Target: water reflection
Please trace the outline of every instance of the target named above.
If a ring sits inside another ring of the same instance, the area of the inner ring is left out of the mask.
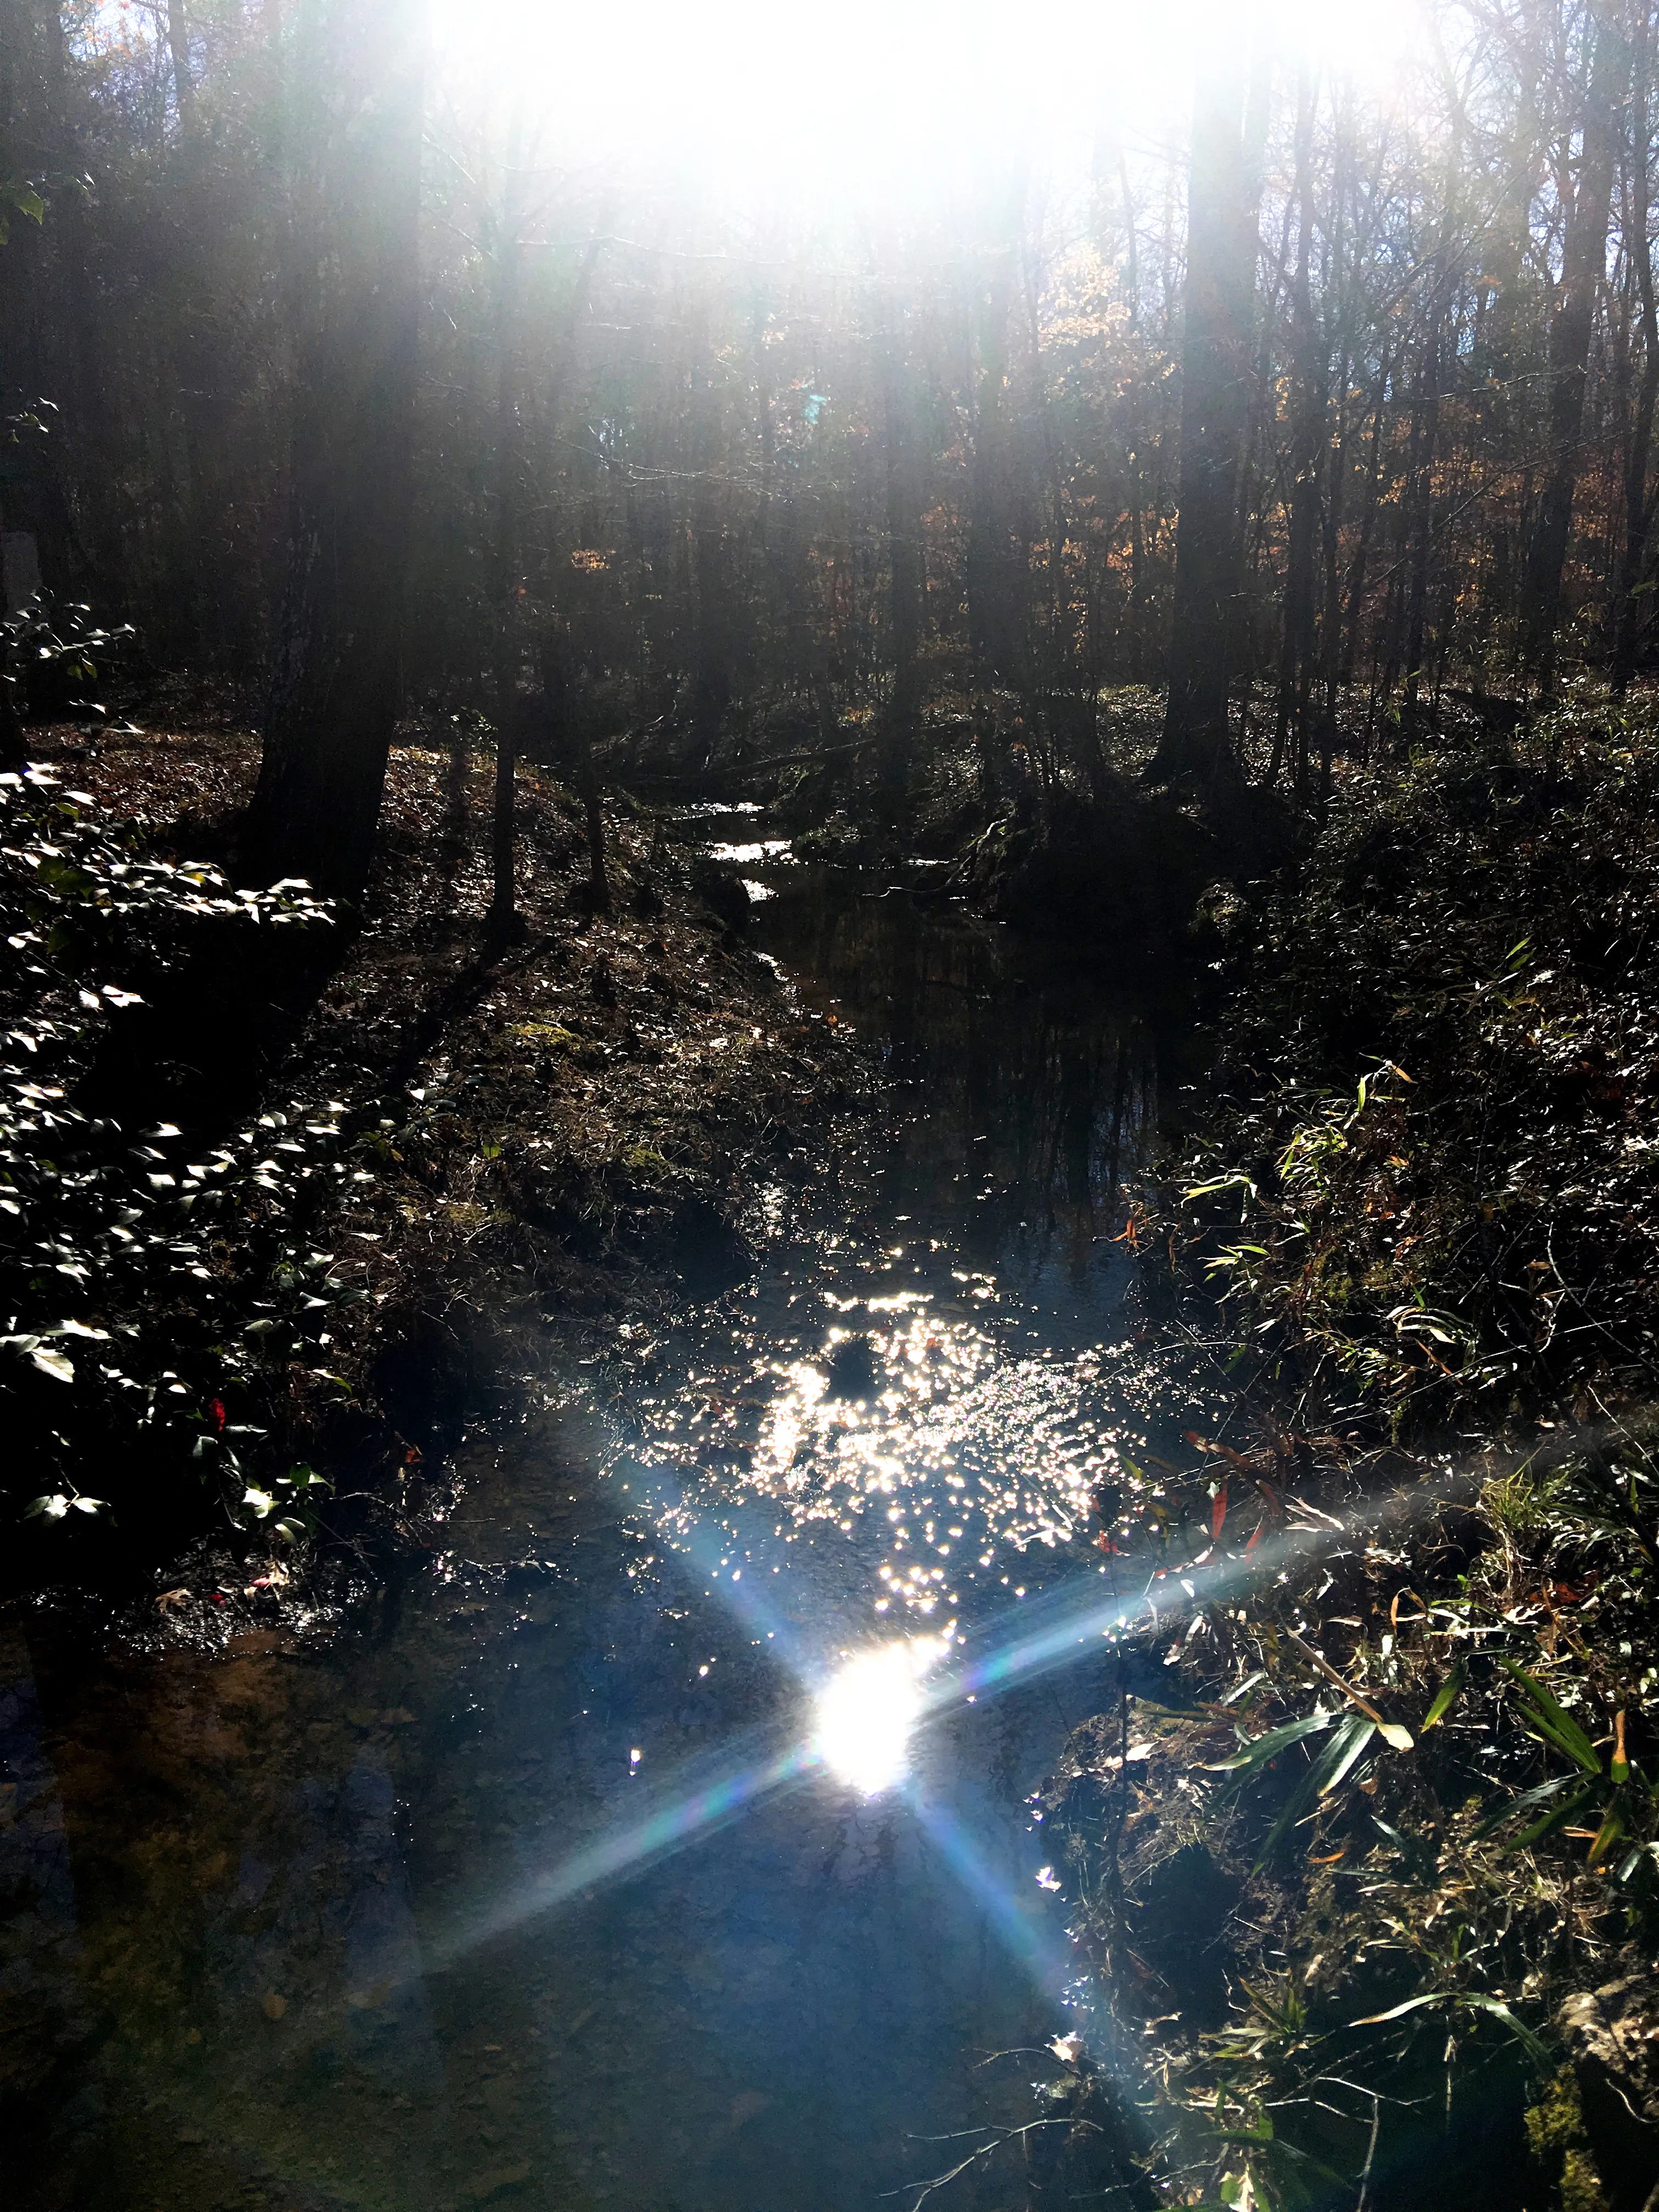
[[[905,1268],[927,1267],[930,1238],[949,1244],[969,1284],[1027,1310],[1024,1326],[1048,1336],[1057,1324],[1069,1344],[1097,1341],[1118,1310],[1128,1273],[1122,1245],[1123,1185],[1139,1171],[1146,1146],[1188,1072],[1189,1024],[1162,990],[1068,964],[953,908],[874,884],[830,893],[805,871],[775,874],[779,896],[763,915],[764,942],[792,972],[817,979],[821,997],[879,1043],[908,1113],[877,1193],[881,1218],[894,1228]]]
[[[615,1403],[628,1479],[653,1508],[654,1534],[703,1561],[712,1586],[767,1614],[769,1636],[835,1625],[864,1634],[884,1622],[951,1632],[1089,1555],[1094,1499],[1144,1445],[1170,1385],[1125,1339],[1133,1256],[1123,1237],[1127,1195],[1153,1133],[1170,1041],[1148,1011],[1075,970],[1039,967],[994,929],[900,893],[829,892],[805,871],[785,869],[763,929],[786,970],[811,978],[823,1012],[879,1043],[901,1109],[894,1142],[848,1218],[818,1237],[799,1237],[759,1284],[624,1356]]]
[[[923,1708],[922,1678],[943,1650],[942,1641],[923,1640],[882,1646],[846,1659],[819,1692],[816,1699],[812,1746],[831,1772],[866,1797],[874,1796],[901,1781],[908,1771],[911,1736]]]

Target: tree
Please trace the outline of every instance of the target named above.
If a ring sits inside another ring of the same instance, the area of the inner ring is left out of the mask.
[[[498,373],[496,445],[496,528],[492,584],[496,623],[494,680],[496,743],[493,824],[491,929],[499,938],[510,933],[515,922],[515,788],[520,642],[518,613],[522,458],[516,356],[519,341],[519,302],[524,210],[523,108],[521,100],[514,107],[507,138],[502,196],[494,251],[495,331]]]
[[[894,673],[881,743],[882,777],[890,796],[901,795],[906,785],[921,726],[922,693],[920,657],[925,590],[914,428],[902,339],[884,309],[878,342],[884,431],[890,621]]]
[[[329,893],[355,899],[367,881],[399,696],[400,634],[410,515],[419,307],[419,217],[425,22],[419,0],[312,0],[300,27],[304,140],[312,158],[297,225],[307,246],[301,366],[295,412],[289,577],[250,837],[264,872],[303,878]]]
[[[1212,784],[1233,768],[1227,720],[1230,688],[1239,666],[1242,569],[1237,490],[1251,395],[1255,281],[1259,247],[1260,146],[1266,125],[1267,64],[1259,45],[1252,70],[1248,38],[1235,10],[1227,9],[1212,39],[1200,49],[1195,76],[1182,367],[1180,487],[1169,698],[1154,775],[1170,782],[1191,776]]]
[[[173,71],[176,106],[181,120],[190,109],[194,88],[190,61],[188,19],[185,0],[167,0],[167,33]]]
[[[1278,776],[1288,738],[1293,735],[1294,784],[1299,796],[1306,793],[1308,720],[1316,656],[1317,551],[1328,401],[1326,352],[1313,310],[1310,283],[1314,227],[1313,146],[1316,89],[1311,73],[1304,68],[1298,88],[1294,192],[1298,213],[1297,246],[1291,293],[1291,487],[1284,594],[1274,747],[1270,781]]]
[[[1615,597],[1615,636],[1612,679],[1614,696],[1625,696],[1633,672],[1643,627],[1641,595],[1653,519],[1653,501],[1648,485],[1648,466],[1659,391],[1659,322],[1650,227],[1651,210],[1652,27],[1647,6],[1641,6],[1634,42],[1632,132],[1624,222],[1627,291],[1634,289],[1643,364],[1626,438],[1624,473],[1625,530]]]
[[[1585,16],[1590,51],[1582,122],[1582,152],[1575,179],[1565,160],[1562,165],[1565,216],[1560,286],[1549,331],[1549,460],[1522,586],[1521,611],[1523,653],[1528,668],[1548,683],[1553,676],[1562,582],[1578,476],[1588,368],[1598,295],[1605,276],[1610,210],[1619,134],[1619,119],[1629,78],[1630,54],[1613,12],[1614,0],[1591,0]]]

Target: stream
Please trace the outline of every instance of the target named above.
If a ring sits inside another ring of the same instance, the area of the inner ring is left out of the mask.
[[[793,1218],[783,1191],[753,1194],[775,1230],[751,1279],[574,1353],[552,1341],[523,1417],[466,1449],[467,1483],[435,1554],[331,1640],[248,1632],[220,1656],[47,1651],[21,1621],[0,1625],[0,2074],[9,2206],[38,2208],[639,2208],[639,2212],[848,2212],[901,2204],[994,2127],[1029,2118],[1048,2044],[1088,2008],[1030,1799],[1075,1724],[1112,1698],[1118,1564],[1098,1549],[1089,1496],[1125,1455],[1191,1422],[1193,1387],[1151,1352],[1135,1307],[1124,1204],[1190,1049],[1179,1015],[1111,971],[1080,972],[906,886],[809,870],[734,823],[727,848],[763,892],[750,934],[783,983],[878,1050],[893,1087],[895,1132],[875,1159],[823,1164],[848,1202]],[[1010,2201],[1009,2166],[987,2160],[933,2201],[976,2212]]]

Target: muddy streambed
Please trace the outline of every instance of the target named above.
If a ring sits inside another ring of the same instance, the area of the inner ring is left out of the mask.
[[[1028,1802],[1073,1723],[1106,1699],[1113,1566],[1093,1545],[1088,1492],[1133,1442],[1190,1419],[1190,1394],[1139,1349],[1121,1199],[1181,1065],[1181,1024],[1124,975],[1071,972],[908,888],[813,874],[734,824],[739,863],[765,890],[753,932],[787,983],[881,1050],[894,1083],[897,1130],[874,1161],[825,1161],[833,1229],[778,1231],[757,1276],[577,1357],[551,1343],[526,1418],[470,1451],[470,1482],[434,1556],[332,1642],[248,1635],[216,1659],[82,1653],[24,1619],[0,1627],[0,2055],[9,2206],[625,2207],[652,2212],[856,2212],[956,2162],[966,2130],[1027,2118],[1047,2039],[1072,2024],[1076,1971]],[[1002,2203],[1011,2184],[997,2171],[964,2175],[949,2202]]]

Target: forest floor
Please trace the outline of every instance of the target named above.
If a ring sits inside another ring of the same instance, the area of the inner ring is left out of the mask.
[[[1455,727],[1339,779],[1329,813],[1298,865],[1206,902],[1219,954],[1214,1069],[1195,1115],[1201,1141],[1132,1220],[1152,1298],[1174,1337],[1228,1383],[1235,1413],[1179,1464],[1131,1464],[1097,1501],[1124,1587],[1145,1588],[1170,1686],[1163,1707],[1128,1698],[1079,1730],[1044,1801],[1076,1926],[1115,1992],[1108,2064],[1068,2045],[1051,2106],[1139,2144],[1133,2172],[1109,2159],[1109,2182],[1195,2203],[1522,2206],[1629,2212],[1659,2203],[1659,1647],[1652,1594],[1659,1522],[1654,1360],[1659,1297],[1659,732],[1653,714],[1573,697],[1511,743]],[[1066,2155],[1087,2166],[1085,2125]]]
[[[467,1429],[511,1407],[517,1376],[553,1332],[597,1336],[742,1274],[800,1191],[832,1175],[840,1121],[864,1112],[869,1085],[855,1054],[691,889],[690,847],[621,805],[610,817],[610,908],[594,912],[580,810],[550,777],[520,776],[520,936],[502,945],[486,929],[489,763],[409,744],[393,753],[379,861],[361,926],[349,927],[290,888],[257,901],[234,890],[236,831],[257,772],[258,745],[209,705],[171,700],[173,727],[33,730],[30,775],[0,782],[0,897],[15,960],[0,990],[0,1199],[8,1218],[0,1267],[7,1453],[0,1494],[24,1536],[6,1547],[12,1589],[91,1588],[141,1637],[216,1641],[304,1601],[321,1618],[392,1550],[419,1545],[446,1503],[446,1458]]]

